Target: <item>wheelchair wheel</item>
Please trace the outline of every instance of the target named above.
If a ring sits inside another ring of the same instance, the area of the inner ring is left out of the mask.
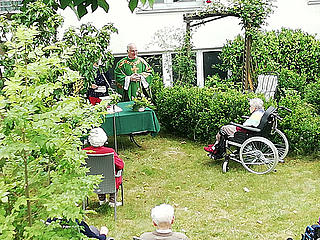
[[[253,137],[246,140],[242,145],[240,149],[240,158],[241,162],[245,169],[246,169],[250,172],[257,174],[264,174],[269,172],[273,170],[277,164],[279,159],[278,152],[276,148],[272,142],[267,139],[263,137]]]
[[[278,151],[279,159],[282,160],[287,156],[289,149],[289,144],[287,139],[284,133],[277,129],[274,129],[276,130],[272,132],[270,136],[271,140],[277,149]]]

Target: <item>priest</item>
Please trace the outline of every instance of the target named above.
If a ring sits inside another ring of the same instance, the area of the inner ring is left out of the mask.
[[[142,58],[138,56],[138,52],[135,43],[130,43],[127,47],[128,56],[120,60],[117,64],[115,70],[115,79],[117,88],[117,92],[122,95],[122,100],[127,101],[131,101],[136,95],[137,90],[140,89],[146,97],[151,97],[150,85],[152,81],[153,75],[153,70],[146,61]]]

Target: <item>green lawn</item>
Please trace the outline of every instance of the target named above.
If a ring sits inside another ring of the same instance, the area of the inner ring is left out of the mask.
[[[97,214],[90,214],[87,221],[91,224],[98,226],[105,225],[109,228],[111,236],[118,240],[132,239],[132,236],[137,236],[146,231],[154,230],[150,217],[150,211],[153,206],[163,203],[168,203],[174,206],[176,219],[173,227],[173,231],[183,231],[191,239],[203,240],[210,239],[232,240],[237,239],[247,240],[254,239],[286,239],[290,237],[300,240],[307,224],[314,224],[320,214],[319,207],[319,198],[320,194],[319,183],[320,166],[317,159],[305,158],[287,158],[285,163],[277,165],[276,172],[264,175],[257,175],[247,172],[239,163],[231,162],[229,172],[224,174],[221,167],[222,161],[216,161],[209,159],[203,149],[203,145],[182,139],[161,135],[154,138],[150,136],[140,136],[136,138],[143,148],[138,148],[125,137],[119,139],[119,154],[125,162],[124,182],[125,196],[125,205],[118,208],[118,218],[115,224],[113,217],[113,210],[107,206],[99,207],[96,196],[91,199],[89,207],[96,209]],[[250,190],[244,192],[244,187]]]

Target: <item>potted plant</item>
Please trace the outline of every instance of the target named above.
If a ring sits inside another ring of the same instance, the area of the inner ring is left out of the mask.
[[[154,107],[153,103],[152,103],[150,98],[146,98],[144,95],[144,94],[138,92],[136,97],[134,98],[133,99],[134,103],[132,107],[133,111],[144,111],[146,107],[148,107],[152,109],[154,109]]]
[[[122,97],[121,95],[115,92],[114,92],[108,96],[109,98],[109,102],[108,100],[106,104],[107,112],[110,113],[119,112],[123,110],[117,106],[116,106],[120,101]]]

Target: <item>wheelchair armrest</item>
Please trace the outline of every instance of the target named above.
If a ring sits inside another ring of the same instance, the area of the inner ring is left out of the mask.
[[[249,131],[256,132],[260,132],[262,131],[258,128],[246,126],[243,126],[243,125],[231,122],[230,124],[241,128]]]
[[[115,176],[117,178],[122,176],[122,170],[119,170]]]

